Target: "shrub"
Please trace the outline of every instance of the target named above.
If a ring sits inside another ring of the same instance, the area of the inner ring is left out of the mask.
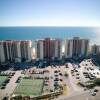
[[[94,83],[98,86],[100,86],[100,79],[98,78],[96,79],[95,79]]]

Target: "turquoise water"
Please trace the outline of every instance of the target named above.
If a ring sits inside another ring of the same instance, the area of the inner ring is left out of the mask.
[[[96,30],[98,30],[98,28],[88,27],[0,27],[0,40],[13,39],[18,40],[22,39],[21,40],[31,39],[32,40],[39,39],[47,37],[56,38],[60,38],[62,39],[67,38],[71,38],[75,36],[78,36],[84,38],[88,38],[92,41],[90,42],[99,42],[99,38]]]

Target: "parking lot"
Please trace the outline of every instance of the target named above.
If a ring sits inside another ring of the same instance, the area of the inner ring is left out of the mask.
[[[6,88],[0,89],[0,100],[2,100],[2,98],[9,96],[13,93],[14,90],[17,85],[15,82],[16,82],[17,78],[21,75],[21,71],[15,71],[17,72],[11,71],[6,71],[1,73],[4,73],[2,74],[10,75],[9,81],[7,83],[5,87]],[[12,73],[13,73],[13,74],[12,75]]]
[[[72,96],[76,94],[79,95],[77,94],[84,93],[82,94],[86,93],[86,91],[91,91],[83,87],[79,84],[80,82],[83,83],[87,82],[96,78],[98,78],[100,77],[100,73],[99,68],[98,68],[94,65],[90,59],[86,59],[88,60],[83,60],[80,64],[68,63],[67,63],[64,65],[58,66],[60,65],[50,66],[49,66],[45,68],[38,68],[34,67],[22,70],[14,71],[10,71],[10,70],[2,72],[2,74],[9,75],[7,76],[0,76],[0,84],[4,84],[2,83],[9,77],[9,81],[6,85],[4,89],[0,89],[0,98],[2,98],[6,96],[11,96],[13,94],[31,95],[35,96],[36,95],[53,93],[54,92],[63,90],[63,96]],[[33,79],[25,79],[23,80],[24,77],[28,76],[26,77],[32,77]],[[38,82],[34,80],[35,79],[41,79],[44,81],[38,81]],[[90,92],[89,93],[89,95],[93,95]],[[41,86],[42,88],[43,91],[42,92],[41,90]],[[41,91],[41,93],[39,92]],[[32,87],[34,88],[31,88]]]

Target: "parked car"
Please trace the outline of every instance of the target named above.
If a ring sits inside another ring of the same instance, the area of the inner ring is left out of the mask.
[[[1,89],[5,89],[5,86],[2,86]]]
[[[96,93],[94,92],[90,95],[95,96],[96,96]]]
[[[62,73],[59,73],[60,76],[62,76]]]
[[[81,77],[76,77],[76,79],[79,79]]]
[[[2,100],[8,100],[8,97],[5,96]]]
[[[97,88],[96,90],[95,88],[94,92],[98,92]]]

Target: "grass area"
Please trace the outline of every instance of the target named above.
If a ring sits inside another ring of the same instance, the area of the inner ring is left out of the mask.
[[[8,78],[8,76],[0,76],[0,86],[1,86],[3,82],[4,84],[4,80],[5,82]]]
[[[14,92],[14,94],[18,94],[28,96],[33,95],[31,96],[36,96],[41,95],[42,88],[43,84],[43,79],[22,79],[21,81],[16,88]]]

